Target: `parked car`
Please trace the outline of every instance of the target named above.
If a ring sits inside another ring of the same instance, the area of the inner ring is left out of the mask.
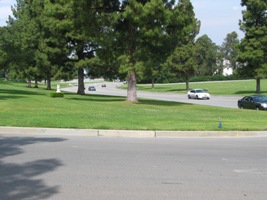
[[[249,109],[263,110],[267,110],[267,96],[261,95],[254,95],[250,96],[245,96],[241,99],[238,100],[238,107],[242,109],[242,108]]]
[[[193,89],[189,91],[188,91],[187,95],[189,99],[193,98],[198,99],[210,99],[210,94],[203,89]]]
[[[88,89],[90,91],[96,91],[96,90],[95,86],[89,86]]]

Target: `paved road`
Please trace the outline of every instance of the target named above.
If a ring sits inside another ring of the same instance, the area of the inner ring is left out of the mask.
[[[184,94],[162,93],[150,92],[138,91],[137,94],[139,98],[155,99],[159,100],[172,101],[178,102],[189,103],[204,105],[216,106],[220,107],[233,108],[238,108],[237,105],[237,101],[242,97],[238,96],[216,96],[211,94],[211,99],[209,100],[204,100],[188,99],[186,95]],[[123,96],[127,96],[127,91],[125,90],[120,89],[116,88],[123,83],[117,83],[109,82],[105,84],[108,87],[101,87],[102,83],[98,83],[90,84],[95,86],[96,87],[96,91],[90,91],[86,90],[86,93],[99,94],[108,95]],[[77,87],[72,87],[68,88],[64,88],[64,92],[65,91],[77,92]],[[87,89],[89,85],[86,85]]]
[[[164,200],[249,200],[265,200],[267,195],[266,187],[267,183],[267,138],[211,139],[170,139],[140,138],[122,138],[94,137],[62,135],[57,136],[40,134],[38,136],[25,133],[17,135],[11,134],[0,134],[0,200],[7,200],[72,200],[76,199],[83,200],[93,199],[100,200]]]

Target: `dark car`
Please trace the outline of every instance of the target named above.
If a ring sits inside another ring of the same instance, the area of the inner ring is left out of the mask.
[[[95,86],[89,86],[88,89],[90,91],[96,91],[96,90]]]
[[[238,101],[238,107],[241,108],[251,109],[262,110],[267,110],[267,96],[261,95],[253,95],[251,96],[246,96],[239,100]]]

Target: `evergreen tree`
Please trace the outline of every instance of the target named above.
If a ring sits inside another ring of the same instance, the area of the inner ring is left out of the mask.
[[[43,13],[45,5],[45,1],[23,0],[17,0],[17,4],[12,8],[13,14],[14,17],[10,17],[8,22],[8,26],[12,35],[12,39],[13,45],[15,50],[14,53],[16,57],[13,61],[15,64],[17,72],[20,76],[20,78],[27,78],[28,80],[29,86],[31,86],[31,81],[35,79],[35,87],[38,87],[38,80],[45,79],[47,83],[47,89],[51,90],[51,78],[54,73],[56,73],[57,67],[55,65],[55,61],[61,60],[56,53],[56,49],[52,48],[49,49],[45,44],[47,43],[48,37],[50,37],[51,32],[47,29],[46,30],[43,23]]]
[[[97,49],[99,48],[99,34],[101,29],[106,27],[100,27],[99,20],[102,11],[108,9],[108,7],[113,1],[110,2],[106,1],[94,0],[90,1],[84,0],[77,1],[73,0],[56,0],[52,1],[50,0],[46,0],[46,6],[45,11],[46,21],[45,25],[48,29],[54,33],[51,38],[52,39],[63,40],[59,43],[53,49],[63,47],[64,47],[64,50],[60,52],[64,55],[67,51],[69,56],[65,55],[65,58],[69,58],[63,63],[71,63],[78,72],[78,87],[77,94],[85,95],[84,79],[85,75],[85,69],[89,67],[91,63],[91,59],[95,58]]]
[[[7,36],[7,27],[0,27],[0,73],[2,77],[7,78],[8,78],[8,70],[9,72],[8,63],[8,59],[11,54],[8,53],[8,50],[11,49],[9,43],[8,45]]]
[[[118,32],[116,40],[119,44],[117,49],[113,50],[120,52],[120,70],[128,74],[128,87],[127,100],[132,102],[137,101],[136,88],[136,84],[138,77],[142,76],[144,72],[151,75],[152,79],[160,69],[160,67],[166,60],[168,56],[172,54],[178,45],[187,44],[198,33],[199,23],[197,23],[192,12],[193,8],[189,0],[184,0],[177,4],[175,1],[159,0],[153,0],[149,1],[141,0],[122,1],[121,12],[116,13],[118,19],[114,30]]]
[[[195,74],[196,68],[196,61],[195,46],[192,42],[185,45],[180,46],[182,47],[177,47],[175,51],[168,59],[166,64],[167,64],[170,69],[170,70],[174,76],[182,76],[186,81],[186,90],[189,90],[189,78]]]
[[[232,33],[227,34],[226,38],[225,38],[221,49],[223,53],[225,61],[228,61],[231,68],[236,69],[237,69],[238,65],[237,59],[238,57],[238,47],[239,43],[238,34],[236,32],[232,32]]]
[[[31,87],[31,81],[35,79],[34,71],[36,71],[36,63],[34,59],[34,55],[37,47],[37,27],[35,22],[30,20],[32,14],[30,9],[31,7],[31,1],[23,0],[17,0],[16,6],[12,7],[13,17],[9,17],[8,23],[9,37],[8,35],[9,47],[13,46],[13,61],[10,61],[12,64],[17,78],[26,78],[28,81],[28,86]]]
[[[196,42],[196,60],[198,68],[196,74],[197,75],[205,75],[203,76],[209,75],[213,75],[217,70],[217,48],[216,44],[212,42],[212,40],[206,35],[202,35],[204,36],[199,37]]]
[[[260,81],[262,78],[266,78],[267,74],[267,11],[266,13],[267,8],[267,4],[266,0],[242,0],[241,5],[247,7],[242,13],[244,18],[240,22],[240,26],[241,30],[245,33],[245,37],[241,40],[241,44],[239,46],[239,55],[238,60],[241,64],[241,68],[239,69],[239,73],[256,79],[256,92],[260,94]]]

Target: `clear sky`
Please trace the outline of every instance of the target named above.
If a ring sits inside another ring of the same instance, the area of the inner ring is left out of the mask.
[[[201,28],[200,32],[198,36],[203,36],[201,35],[207,34],[212,41],[218,45],[221,45],[225,38],[227,34],[236,31],[238,34],[240,40],[244,34],[239,29],[239,24],[238,26],[239,21],[242,17],[242,8],[240,4],[242,0],[191,0],[192,4],[193,4],[196,17],[201,21]],[[10,7],[16,3],[16,0],[0,0],[0,26],[4,26],[8,18],[8,15],[11,15],[11,11]]]
[[[244,37],[243,33],[239,28],[239,22],[242,18],[242,12],[245,8],[240,6],[242,0],[191,0],[192,4],[193,4],[196,17],[201,21],[201,27],[200,32],[198,36],[203,36],[201,35],[207,34],[212,41],[219,45],[221,45],[226,37],[227,34],[234,31],[238,33],[240,39]]]
[[[11,9],[11,5],[14,5],[16,2],[16,0],[0,0],[0,26],[2,26],[6,25],[6,22],[8,18],[8,16],[12,14]]]

